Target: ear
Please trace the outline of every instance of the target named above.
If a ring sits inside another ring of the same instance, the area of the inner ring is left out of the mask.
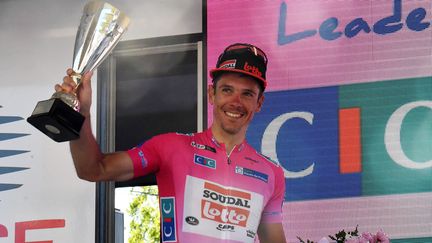
[[[207,91],[208,95],[208,100],[211,105],[214,105],[214,97],[215,99],[214,94],[215,90],[214,89],[213,84],[209,84],[208,87]]]
[[[264,100],[264,94],[262,94],[258,99],[257,104],[258,102],[258,105],[255,111],[255,112],[259,112],[261,110]]]

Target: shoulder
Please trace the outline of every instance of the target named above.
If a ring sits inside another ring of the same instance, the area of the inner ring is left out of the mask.
[[[274,160],[267,156],[255,150],[255,152],[257,155],[258,156],[264,159],[266,162],[271,164],[277,167],[280,167],[280,163],[278,161]]]
[[[156,135],[138,146],[152,147],[156,149],[171,150],[175,151],[181,148],[183,149],[187,146],[197,147],[198,146],[204,146],[202,142],[205,140],[206,136],[205,132],[195,133],[187,133],[172,132],[166,133]]]
[[[258,161],[276,170],[278,170],[282,169],[282,167],[280,163],[276,160],[273,159],[268,156],[261,153],[251,146],[252,145],[247,144],[248,150],[248,157],[245,158],[249,160],[254,160],[258,162]]]
[[[192,133],[185,133],[173,132],[169,132],[171,133],[166,133],[157,135],[151,138],[150,140],[154,140],[153,141],[162,143],[166,144],[182,142],[189,141],[196,135]]]

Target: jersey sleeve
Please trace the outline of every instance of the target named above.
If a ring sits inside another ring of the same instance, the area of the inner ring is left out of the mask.
[[[275,181],[274,190],[272,195],[266,205],[262,213],[261,220],[262,223],[278,223],[282,222],[282,207],[284,199],[285,191],[285,180],[282,168],[280,166],[275,169]]]
[[[132,160],[134,169],[134,178],[142,176],[156,172],[159,168],[162,160],[161,155],[163,148],[162,146],[167,138],[163,135],[158,135],[135,147],[134,147],[127,151],[128,154]]]

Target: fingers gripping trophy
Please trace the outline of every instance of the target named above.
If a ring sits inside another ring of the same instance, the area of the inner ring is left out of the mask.
[[[73,61],[72,68],[74,72],[72,76],[77,88],[80,84],[81,76],[87,72],[96,69],[108,55],[118,42],[121,36],[126,30],[130,20],[125,14],[113,6],[107,3],[99,1],[92,1],[85,5],[79,26],[77,31],[73,56]],[[79,113],[80,107],[79,101],[75,92],[69,93],[58,91],[52,95],[50,99],[38,102],[31,116],[27,118],[27,121],[56,142],[70,141],[79,138],[79,133],[83,124],[85,117]]]

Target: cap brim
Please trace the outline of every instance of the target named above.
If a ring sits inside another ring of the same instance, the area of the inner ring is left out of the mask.
[[[262,85],[263,85],[264,89],[266,88],[267,84],[266,80],[259,76],[253,74],[253,73],[237,69],[229,68],[216,68],[209,71],[211,79],[212,77],[213,79],[215,75],[220,72],[231,72],[242,73],[257,79],[257,80],[261,81]]]

